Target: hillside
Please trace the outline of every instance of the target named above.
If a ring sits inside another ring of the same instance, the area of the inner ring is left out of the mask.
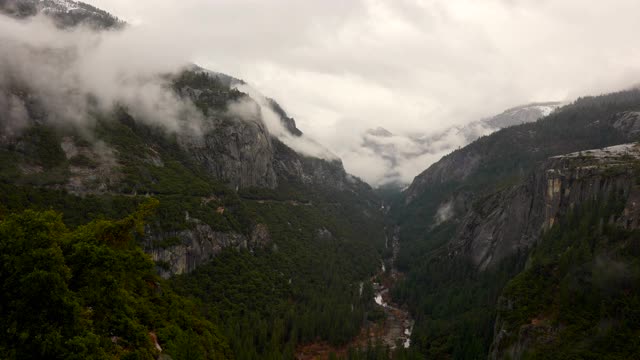
[[[640,350],[635,338],[640,329],[634,320],[638,315],[639,288],[638,249],[638,188],[640,151],[636,143],[554,157],[552,168],[548,169],[549,176],[546,202],[551,210],[542,224],[547,230],[530,254],[525,269],[507,284],[498,303],[498,313],[490,358],[592,358],[607,359],[636,357]]]
[[[65,239],[86,228],[118,221],[149,200],[158,201],[157,209],[147,214],[142,231],[127,242],[136,257],[124,260],[116,275],[106,263],[87,263],[84,272],[103,272],[113,286],[92,288],[90,295],[71,282],[65,285],[80,317],[74,327],[62,326],[53,349],[32,333],[25,333],[29,340],[18,343],[8,338],[0,346],[0,358],[30,358],[20,351],[30,348],[48,358],[69,358],[71,354],[79,356],[80,337],[87,337],[87,352],[95,351],[95,358],[156,358],[160,353],[175,358],[237,358],[293,358],[299,345],[319,341],[341,346],[356,336],[374,305],[373,297],[363,297],[360,289],[378,269],[386,240],[380,201],[367,184],[346,173],[339,159],[323,159],[300,153],[287,145],[292,139],[307,140],[275,99],[267,102],[237,89],[241,80],[189,65],[170,74],[157,74],[141,89],[159,92],[164,108],[148,107],[126,98],[112,106],[101,101],[100,93],[85,92],[85,88],[46,87],[26,75],[41,68],[18,71],[3,63],[12,76],[0,83],[0,223],[13,229],[13,222],[29,223],[43,217],[57,228],[67,227],[59,241],[54,234],[42,233],[56,253],[62,247],[61,267],[69,267],[72,278],[76,276],[74,260],[66,258]],[[2,8],[13,16],[27,17],[39,12],[54,18],[60,27],[102,23],[104,14],[78,2],[3,2]],[[95,303],[111,290],[123,294],[124,323],[114,327],[97,319],[109,315],[108,309]],[[29,312],[33,302],[18,307],[14,297],[21,294],[8,291],[2,320],[10,321],[10,314]],[[100,237],[82,233],[86,241],[98,241],[96,253],[110,251],[114,258],[132,256],[119,247],[101,243]],[[277,137],[267,126],[266,116],[276,116],[288,133]],[[53,59],[29,64],[64,68],[68,62]],[[16,43],[15,47],[36,57],[49,49],[36,49]],[[60,59],[73,59],[77,54],[56,48]],[[145,301],[158,302],[170,295],[173,302],[150,307]],[[136,283],[133,289],[128,282],[148,280],[150,288]],[[161,285],[160,295],[147,295],[157,284]],[[17,268],[6,269],[8,278],[18,275]],[[2,246],[11,247],[10,235],[2,239]],[[149,310],[168,315],[159,321]],[[70,15],[74,20],[69,23],[57,21]],[[71,4],[79,9],[56,7]],[[33,291],[43,291],[39,282]],[[87,261],[94,255],[87,250]],[[130,262],[139,262],[140,270]]]
[[[395,216],[401,227],[401,250],[398,261],[400,269],[407,272],[407,281],[396,288],[396,296],[410,304],[416,318],[416,344],[422,353],[438,357],[473,358],[486,355],[492,342],[497,300],[507,282],[522,270],[531,250],[540,240],[544,231],[563,219],[572,207],[592,199],[606,202],[616,181],[615,172],[605,164],[593,164],[594,172],[602,179],[594,183],[587,182],[589,173],[581,173],[572,180],[557,180],[558,175],[568,176],[557,168],[565,166],[554,156],[624,143],[638,139],[637,127],[639,118],[635,112],[640,106],[640,91],[632,90],[597,97],[582,98],[537,122],[507,128],[485,137],[445,157],[418,176],[404,194],[404,204],[397,204]],[[547,194],[547,190],[554,191],[553,196]],[[559,195],[569,196],[569,202]]]
[[[139,41],[134,52],[126,35],[131,26],[99,8],[71,0],[0,0],[0,85],[0,330],[0,359],[353,359],[640,359],[640,89],[582,98],[565,105],[553,102],[521,105],[489,118],[427,136],[396,136],[382,127],[367,132],[356,146],[390,166],[376,189],[345,170],[341,159],[306,135],[278,101],[258,92],[249,82],[166,55],[147,54],[146,41]],[[401,193],[403,172],[433,162]]]
[[[556,102],[548,102],[546,103],[535,103],[511,108],[497,115],[461,126],[453,126],[430,133],[405,135],[401,134],[394,134],[385,129],[380,127],[366,131],[361,137],[360,148],[355,150],[360,155],[384,166],[384,172],[374,179],[368,179],[375,187],[396,187],[403,188],[409,185],[412,179],[416,174],[416,169],[422,169],[436,162],[443,156],[472,142],[482,136],[488,135],[503,128],[533,122],[550,114],[563,104]]]

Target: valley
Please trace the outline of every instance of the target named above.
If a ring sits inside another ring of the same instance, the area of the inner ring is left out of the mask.
[[[291,111],[241,79],[196,65],[164,50],[132,52],[132,38],[137,49],[153,50],[157,32],[139,34],[145,22],[131,24],[93,6],[70,0],[0,0],[0,133],[0,359],[145,360],[415,360],[420,359],[501,360],[640,359],[640,86],[564,102],[534,102],[464,124],[455,119],[421,119],[431,112],[402,92],[374,91],[377,104],[356,114],[390,125],[408,122],[400,114],[420,114],[420,121],[395,134],[382,127],[362,132],[359,119],[343,116],[357,108],[325,101],[300,123],[312,131],[326,132],[333,148],[326,148],[298,127],[292,115],[309,115],[290,103],[295,99],[306,105],[340,90],[340,78],[312,78],[322,91],[305,91],[306,75],[298,72],[295,93],[266,76],[255,81],[285,99]],[[484,98],[457,104],[462,113],[482,114],[506,101],[489,86],[487,109],[467,110]],[[366,99],[367,80],[348,101]],[[218,51],[224,46],[223,36],[205,43]],[[433,121],[443,121],[441,129],[430,128]]]
[[[403,276],[394,265],[400,246],[399,229],[395,228],[391,231],[384,230],[391,236],[391,245],[387,240],[386,244],[391,247],[391,256],[387,261],[388,267],[383,261],[378,272],[368,280],[372,283],[373,299],[376,305],[375,311],[381,315],[373,321],[367,319],[363,324],[359,334],[345,345],[338,348],[322,342],[309,344],[301,346],[297,349],[296,359],[303,360],[329,359],[332,354],[339,357],[348,356],[349,350],[358,349],[365,351],[370,347],[381,346],[384,351],[388,350],[393,351],[399,347],[407,349],[411,346],[411,335],[414,325],[414,321],[406,308],[394,302],[389,291],[394,287],[399,279]],[[360,294],[363,294],[364,283],[360,283]]]
[[[388,267],[383,263],[380,272],[371,279],[375,293],[374,299],[377,305],[383,308],[385,316],[381,324],[376,324],[372,326],[373,330],[369,331],[370,337],[369,341],[374,344],[377,339],[381,339],[383,344],[393,350],[397,347],[409,348],[411,344],[411,334],[413,330],[414,321],[406,307],[396,303],[391,296],[390,291],[404,275],[398,271],[395,265],[400,248],[399,228],[395,227],[391,233],[391,244],[392,256],[388,260]]]

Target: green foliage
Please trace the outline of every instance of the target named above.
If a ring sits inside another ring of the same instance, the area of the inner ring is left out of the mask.
[[[61,146],[59,137],[52,128],[42,125],[37,125],[28,128],[22,135],[19,141],[23,145],[19,151],[28,159],[48,169],[61,165],[67,160]]]
[[[459,194],[469,199],[469,205],[476,208],[489,195],[520,183],[551,156],[623,143],[633,140],[613,126],[618,112],[640,110],[640,90],[631,90],[623,92],[590,98],[583,98],[539,121],[500,130],[448,155],[443,161],[468,158],[478,159],[465,177],[459,177],[449,181],[429,183],[409,205],[395,207],[392,215],[401,227],[402,246],[398,259],[398,267],[407,273],[406,281],[400,284],[393,293],[400,302],[407,302],[417,322],[414,331],[414,345],[423,355],[438,358],[454,357],[464,359],[485,358],[491,344],[496,301],[504,285],[523,269],[526,254],[516,254],[495,269],[479,273],[468,259],[451,258],[447,245],[449,240],[458,230],[460,223],[455,219],[436,226],[435,215],[441,204]],[[543,267],[525,276],[543,281],[549,269]],[[521,290],[533,293],[538,289],[534,287]],[[544,282],[537,282],[542,287],[546,286]],[[611,174],[619,170],[611,168]]]
[[[200,315],[193,303],[174,294],[153,271],[153,263],[135,243],[135,234],[142,230],[142,222],[157,205],[157,201],[150,201],[140,206],[138,211],[118,221],[97,220],[72,230],[63,223],[61,215],[52,211],[42,212],[29,211],[6,216],[0,223],[0,301],[0,328],[4,329],[0,342],[0,358],[8,359],[154,359],[158,353],[151,340],[150,332],[157,332],[160,344],[167,344],[166,352],[177,356],[183,351],[180,343],[189,340],[191,349],[203,359],[229,358],[230,354],[226,341],[215,326]]]
[[[175,91],[186,96],[185,91],[187,89],[199,90],[199,92],[190,94],[190,99],[198,109],[202,111],[205,115],[226,110],[227,104],[231,101],[240,99],[244,94],[237,90],[231,88],[216,76],[204,71],[195,71],[184,71],[174,78],[172,84]]]
[[[74,166],[90,168],[96,168],[98,164],[96,162],[85,155],[80,154],[74,156],[69,159],[69,164]]]
[[[640,354],[640,306],[640,254],[637,242],[640,232],[626,230],[607,222],[621,213],[620,202],[614,198],[607,203],[594,203],[582,206],[550,230],[532,253],[527,269],[511,281],[504,290],[505,301],[510,301],[511,307],[501,309],[500,314],[510,337],[501,343],[501,349],[507,348],[517,337],[519,327],[538,321],[533,325],[537,331],[528,340],[532,343],[524,357],[534,359],[573,359],[577,358],[610,359],[637,358]]]
[[[358,334],[367,313],[372,311],[373,295],[366,291],[359,295],[360,282],[374,273],[379,265],[379,249],[384,245],[383,230],[380,223],[355,211],[356,201],[346,201],[352,194],[331,193],[332,202],[327,202],[328,194],[318,189],[306,194],[305,200],[263,200],[277,198],[273,192],[243,191],[242,196],[252,196],[254,200],[242,200],[248,215],[257,222],[267,224],[272,238],[271,247],[251,253],[227,250],[191,274],[174,277],[171,282],[181,294],[190,294],[196,296],[216,323],[225,324],[225,332],[238,359],[270,358],[275,359],[292,359],[298,344],[322,340],[338,345],[344,344]]]
[[[31,209],[49,214],[52,209],[64,227],[59,239],[52,235],[62,252],[61,264],[68,269],[59,273],[62,296],[71,301],[69,324],[55,324],[56,319],[43,319],[39,324],[49,323],[60,334],[56,352],[47,353],[49,358],[70,358],[72,354],[92,354],[101,358],[147,358],[158,355],[151,342],[149,332],[155,333],[164,351],[175,359],[224,358],[233,354],[241,359],[293,359],[298,344],[323,340],[341,346],[357,335],[373,304],[371,293],[359,294],[360,284],[377,271],[384,244],[384,226],[376,198],[320,186],[314,187],[284,178],[277,190],[243,189],[237,193],[217,180],[164,129],[137,121],[122,108],[110,114],[92,114],[95,139],[90,142],[72,129],[41,128],[25,133],[23,146],[6,146],[0,149],[0,218],[14,218],[11,214]],[[146,231],[159,234],[157,243],[144,242],[158,249],[169,249],[181,243],[181,238],[170,235],[200,224],[209,225],[214,231],[239,233],[249,237],[256,224],[266,224],[271,240],[264,249],[245,251],[226,250],[193,273],[175,277],[168,282],[158,279],[152,268],[169,269],[172,264],[165,262],[152,263],[134,243],[143,241],[142,236],[129,234],[140,224],[139,217],[122,219],[151,197],[161,201],[147,220]],[[244,95],[229,87],[221,78],[194,71],[170,79],[179,96],[188,97],[206,114],[228,119],[223,105]],[[104,147],[93,147],[91,143],[99,140],[108,150],[102,155],[113,158],[113,181],[95,194],[73,195],[63,190],[72,171],[103,169],[99,156],[77,155],[67,159],[60,145],[62,131],[84,155],[99,152]],[[0,351],[16,352],[8,337]],[[338,163],[325,165],[327,171],[343,171]],[[0,352],[0,358],[33,358]],[[305,158],[303,166],[315,166],[317,160]],[[52,149],[52,155],[42,152],[48,147]]]

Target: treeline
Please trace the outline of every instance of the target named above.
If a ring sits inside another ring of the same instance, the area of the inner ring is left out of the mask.
[[[527,269],[509,282],[505,289],[503,303],[512,305],[500,307],[501,326],[507,336],[503,337],[495,350],[499,354],[507,353],[516,341],[527,341],[530,345],[521,351],[522,356],[532,359],[632,359],[640,356],[640,275],[640,230],[627,230],[615,224],[615,219],[621,214],[624,204],[614,198],[609,201],[592,202],[578,208],[548,232],[532,252]],[[530,327],[525,333],[520,331],[521,327]]]
[[[447,156],[481,156],[477,166],[463,179],[436,184],[426,189],[407,206],[396,206],[392,214],[401,226],[402,245],[397,264],[407,275],[406,280],[398,285],[393,294],[400,302],[407,301],[415,318],[414,341],[415,349],[425,356],[440,358],[474,359],[486,357],[492,341],[497,299],[507,282],[523,269],[528,253],[516,254],[492,269],[481,272],[466,258],[449,256],[447,244],[459,229],[456,217],[436,226],[434,218],[440,205],[458,193],[469,201],[465,206],[472,207],[486,195],[519,184],[550,156],[619,144],[638,139],[617,124],[620,112],[640,110],[640,91],[636,89],[595,97],[582,98],[539,121],[508,128],[482,138]]]
[[[375,307],[371,291],[360,292],[361,283],[377,270],[380,248],[384,246],[383,229],[358,217],[345,201],[341,206],[320,201],[319,194],[307,193],[313,200],[313,206],[273,202],[246,201],[247,210],[256,221],[267,224],[273,241],[268,248],[251,252],[226,251],[190,274],[173,277],[172,282],[179,293],[193,295],[197,297],[213,321],[223,326],[237,359],[293,359],[298,345],[322,341],[341,347],[358,335],[367,315]]]
[[[203,317],[195,303],[175,294],[155,273],[153,261],[136,245],[135,237],[142,229],[142,222],[157,204],[152,201],[141,206],[137,212],[117,221],[99,220],[71,229],[63,223],[61,214],[52,211],[40,212],[30,211],[2,216],[0,223],[0,326],[4,331],[0,339],[0,359],[155,359],[161,352],[177,359],[223,359],[233,357],[227,342],[219,328]]]

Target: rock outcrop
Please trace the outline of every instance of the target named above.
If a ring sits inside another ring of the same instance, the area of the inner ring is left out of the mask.
[[[190,219],[193,223],[190,229],[158,233],[148,228],[146,233],[144,245],[145,251],[151,255],[153,259],[159,266],[161,275],[167,277],[177,274],[189,273],[202,264],[208,261],[225,249],[229,248],[238,249],[253,249],[266,246],[272,242],[267,226],[263,224],[256,224],[249,236],[235,232],[222,232],[213,230],[210,226],[199,222],[195,219]]]
[[[574,153],[551,158],[541,173],[538,180],[538,191],[531,200],[538,204],[535,209],[539,216],[529,220],[539,228],[538,234],[543,233],[580,205],[599,202],[606,204],[612,201],[622,201],[624,208],[619,216],[601,219],[601,227],[603,222],[629,230],[640,229],[640,185],[636,182],[640,171],[640,144],[632,143],[605,148]],[[489,359],[520,359],[533,348],[556,341],[563,327],[544,317],[551,315],[543,313],[522,324],[511,324],[499,314],[515,312],[516,305],[511,297],[502,295],[498,303],[498,316],[495,323],[493,344],[489,355]],[[601,247],[594,263],[611,268],[611,273],[623,277],[625,272],[623,263],[608,259],[607,252],[615,252],[610,249],[603,251]],[[531,240],[538,240],[534,235]]]
[[[634,180],[634,165],[640,158],[640,149],[637,144],[627,144],[601,149],[585,151],[551,158],[523,184],[498,192],[479,200],[463,218],[456,234],[449,244],[449,256],[468,255],[482,271],[521,250],[525,251],[537,241],[542,233],[575,207],[593,200],[606,200],[614,196],[621,196],[629,199],[624,216],[618,221],[628,228],[638,227],[638,207],[637,198],[640,194]]]
[[[613,114],[605,112],[595,115],[591,118],[584,117],[582,105],[578,103],[557,110],[541,121],[503,129],[489,136],[481,138],[469,145],[447,155],[417,176],[405,192],[405,204],[409,204],[431,189],[450,184],[462,184],[469,180],[480,183],[484,187],[494,187],[493,182],[500,181],[499,175],[512,176],[519,171],[520,178],[534,169],[529,165],[543,161],[550,156],[572,152],[577,150],[636,141],[640,131],[640,113],[625,111]],[[567,118],[583,117],[570,126],[581,127],[582,133],[566,140],[564,133],[554,126],[554,122],[567,123]]]
[[[181,139],[181,145],[208,173],[235,188],[258,187],[274,189],[277,185],[277,178],[273,167],[274,153],[270,135],[264,124],[260,119],[248,120],[210,119],[210,129],[201,137],[190,137]]]

